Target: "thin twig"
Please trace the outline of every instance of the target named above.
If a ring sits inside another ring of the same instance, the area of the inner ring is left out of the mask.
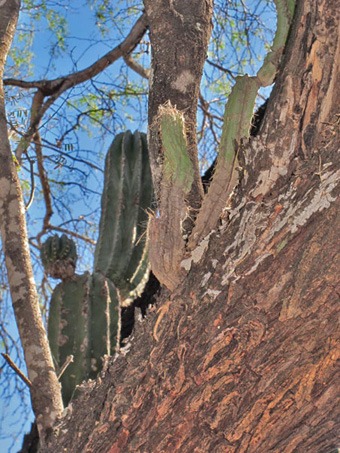
[[[214,62],[208,59],[207,58],[207,63],[214,67],[215,67],[220,70],[226,73],[234,80],[236,79],[236,77],[230,69],[225,68],[217,63]]]
[[[147,18],[144,12],[136,22],[125,39],[117,46],[87,68],[65,76],[52,80],[46,80],[31,82],[13,79],[7,79],[3,81],[4,85],[8,85],[20,87],[26,89],[37,88],[32,104],[31,113],[30,125],[23,138],[20,142],[15,152],[18,161],[20,162],[22,155],[27,149],[37,131],[44,114],[52,105],[64,92],[77,85],[91,79],[103,71],[118,59],[130,54],[136,47],[144,35],[147,29]],[[48,99],[44,102],[45,96]]]
[[[46,231],[53,213],[52,202],[50,187],[47,175],[43,163],[43,159],[41,139],[40,133],[37,131],[34,136],[35,142],[35,149],[37,160],[38,171],[43,193],[45,204],[45,208],[46,208],[44,217],[43,222],[43,231]]]
[[[61,377],[69,365],[69,364],[73,362],[74,358],[74,356],[72,355],[68,355],[58,374],[57,376],[59,381]]]
[[[63,228],[49,224],[48,223],[47,230],[53,230],[58,231],[63,233],[68,234],[79,239],[81,239],[93,245],[97,244],[95,243],[97,242],[87,237],[77,233],[64,228]]]
[[[32,203],[34,198],[35,188],[34,169],[34,162],[30,159],[28,155],[27,154],[28,161],[29,159],[30,169],[30,173],[31,185],[30,196],[28,201],[25,207],[26,211],[29,209]]]
[[[8,354],[2,353],[1,354],[4,358],[8,364],[15,372],[24,382],[29,388],[32,387],[32,383],[31,382],[21,371],[14,363],[11,359]]]

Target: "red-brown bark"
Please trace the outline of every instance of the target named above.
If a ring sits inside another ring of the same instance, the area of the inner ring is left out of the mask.
[[[116,452],[281,452],[330,452],[340,446],[340,328],[339,229],[340,225],[339,196],[340,164],[339,160],[340,50],[338,0],[300,0],[282,68],[272,95],[260,135],[244,147],[240,156],[243,172],[227,219],[222,220],[221,228],[210,236],[208,249],[193,266],[183,285],[170,295],[166,290],[159,300],[159,309],[137,326],[129,351],[110,361],[101,378],[84,386],[84,393],[57,427],[55,440],[49,451]]]

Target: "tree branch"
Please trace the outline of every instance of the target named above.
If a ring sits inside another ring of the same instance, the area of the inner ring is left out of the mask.
[[[137,63],[131,56],[130,54],[125,56],[124,55],[124,60],[128,67],[134,71],[142,77],[148,80],[149,78],[150,73],[150,69],[146,69],[142,66]]]
[[[122,56],[130,54],[138,44],[147,30],[147,22],[146,15],[142,14],[136,22],[127,37],[117,46],[94,63],[85,69],[53,80],[47,80],[27,82],[22,80],[8,79],[4,79],[4,85],[16,86],[25,89],[38,88],[33,100],[31,110],[31,119],[29,128],[20,142],[15,152],[16,158],[20,161],[23,153],[27,150],[28,146],[31,142],[43,116],[55,101],[67,90],[94,77],[100,73]],[[43,102],[46,96],[47,100]]]
[[[25,376],[22,372],[15,364],[9,356],[8,354],[2,353],[0,354],[3,356],[7,363],[14,371],[26,385],[30,388],[32,385],[31,381]]]
[[[0,221],[2,245],[5,255],[6,265],[13,307],[27,367],[28,377],[32,384],[30,390],[33,410],[35,414],[42,444],[46,443],[48,433],[56,418],[61,415],[63,407],[59,383],[54,368],[47,337],[43,324],[38,300],[38,296],[34,280],[27,234],[24,203],[17,171],[13,159],[7,133],[7,125],[2,78],[5,63],[14,35],[21,1],[13,0],[8,0],[0,3],[0,152]]]

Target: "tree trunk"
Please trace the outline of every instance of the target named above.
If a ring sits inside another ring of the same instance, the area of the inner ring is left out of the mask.
[[[339,11],[338,0],[300,0],[298,4],[283,64],[267,109],[260,135],[244,146],[240,156],[243,172],[227,219],[223,219],[219,230],[210,236],[208,251],[191,270],[182,286],[171,295],[165,290],[159,300],[160,309],[138,325],[129,350],[109,362],[100,379],[83,386],[84,393],[57,427],[54,442],[48,451],[59,452],[252,452],[330,452],[340,445],[340,419],[339,238],[340,217],[339,204],[339,146],[340,64]]]
[[[54,368],[46,334],[42,321],[30,258],[30,253],[27,235],[25,216],[25,209],[19,179],[8,139],[3,85],[2,81],[6,58],[14,35],[21,1],[11,0],[5,0],[0,3],[0,221],[2,245],[4,250],[9,283],[14,311],[27,367],[30,386],[32,405],[36,417],[42,443],[56,418],[61,412],[63,407],[61,397],[60,386]]]
[[[193,185],[187,200],[193,215],[196,209],[200,207],[203,194],[203,188],[199,172],[196,131],[197,115],[197,107],[201,80],[212,27],[212,0],[144,0],[145,7],[150,31],[152,64],[150,80],[148,120],[149,124],[149,134],[148,141],[154,185],[157,198],[159,197],[161,175],[159,171],[163,158],[162,147],[160,142],[157,121],[159,107],[169,102],[183,112],[188,126],[186,131],[189,151],[195,174]],[[185,228],[190,229],[190,222],[186,222]]]

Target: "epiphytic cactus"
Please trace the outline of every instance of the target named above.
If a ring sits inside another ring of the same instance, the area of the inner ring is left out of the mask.
[[[48,238],[41,248],[41,260],[47,272],[52,278],[61,279],[67,278],[73,275],[75,272],[77,258],[76,251],[76,247],[74,241],[70,239],[64,234],[60,237],[57,234]]]
[[[86,272],[82,275],[76,274],[57,285],[53,293],[51,301],[48,325],[48,336],[53,357],[59,367],[64,364],[68,356],[72,354],[74,358],[73,362],[69,365],[61,377],[62,393],[65,407],[74,395],[75,388],[84,380],[90,378],[95,378],[97,374],[102,368],[102,360],[104,356],[113,352],[116,344],[119,328],[119,302],[116,289],[112,283],[101,275]]]
[[[101,202],[102,212],[99,228],[99,235],[96,247],[94,269],[108,278],[119,288],[122,302],[131,300],[143,289],[148,273],[147,238],[146,229],[148,221],[148,211],[152,205],[153,191],[147,144],[146,135],[137,131],[133,134],[128,131],[117,136],[110,147],[106,157],[104,184],[104,189]]]
[[[159,281],[173,291],[183,280],[193,262],[198,262],[208,244],[210,233],[217,228],[219,219],[237,182],[238,153],[241,145],[248,139],[256,99],[259,88],[268,86],[274,82],[278,70],[294,12],[295,0],[274,0],[277,12],[277,28],[272,46],[256,76],[252,77],[247,76],[237,77],[225,108],[224,118],[218,156],[209,188],[198,211],[189,204],[187,194],[192,190],[191,185],[195,183],[194,178],[198,178],[190,161],[190,150],[186,143],[186,125],[182,113],[168,103],[159,107],[158,118],[154,124],[158,126],[158,136],[161,140],[161,153],[157,158],[162,164],[159,168],[155,162],[153,172],[155,177],[158,208],[158,216],[152,219],[150,227],[151,246],[150,251],[150,260],[152,269]],[[186,218],[191,217],[193,227],[188,230],[183,228]]]
[[[65,236],[48,238],[41,248],[41,258],[47,272],[54,278],[61,278],[62,282],[56,286],[51,299],[48,329],[51,350],[58,367],[62,366],[68,355],[74,355],[74,362],[69,365],[61,378],[63,398],[65,406],[75,394],[75,389],[84,379],[95,378],[102,367],[102,358],[106,355],[112,354],[119,342],[120,322],[120,307],[132,300],[143,288],[149,274],[147,238],[148,211],[151,207],[153,194],[145,134],[129,131],[117,136],[110,147],[106,159],[105,166],[104,189],[102,197],[102,210],[99,228],[99,236],[95,252],[94,273],[75,274],[76,250],[74,242]]]

